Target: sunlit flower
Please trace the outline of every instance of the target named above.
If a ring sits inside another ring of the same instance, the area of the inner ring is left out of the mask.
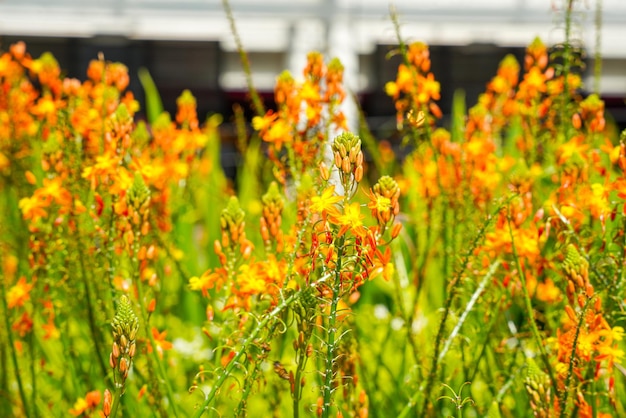
[[[214,271],[208,270],[199,277],[195,276],[189,279],[189,286],[191,290],[201,290],[203,295],[207,298],[209,290],[214,288],[218,290],[223,286],[226,279],[224,269],[217,269]]]
[[[311,199],[311,204],[310,208],[312,212],[319,213],[323,215],[333,215],[335,216],[339,214],[339,211],[336,205],[338,202],[342,201],[343,197],[335,195],[335,186],[331,185],[324,190],[321,195],[317,196],[313,196]]]
[[[30,333],[33,327],[34,323],[32,317],[26,312],[24,312],[19,319],[14,322],[12,326],[12,330],[16,332],[20,337],[24,337],[26,334]]]
[[[344,206],[343,212],[337,215],[333,215],[332,218],[335,223],[341,227],[338,235],[341,235],[347,231],[352,231],[353,234],[358,235],[364,235],[366,231],[363,225],[362,221],[365,217],[365,215],[361,214],[360,208],[360,204],[355,202],[356,203],[350,203]]]
[[[536,288],[535,295],[538,300],[548,303],[553,303],[558,301],[561,297],[561,291],[554,283],[551,279],[547,279],[543,282],[538,283]]]
[[[30,296],[30,292],[34,285],[31,283],[27,283],[25,277],[21,277],[16,284],[9,289],[7,293],[7,300],[8,308],[12,308],[18,306],[23,306],[25,302],[29,300]]]
[[[73,407],[69,411],[69,413],[75,416],[80,416],[84,414],[88,414],[95,410],[95,409],[100,403],[101,399],[101,395],[99,391],[92,391],[88,392],[84,398],[78,398]]]
[[[157,352],[161,358],[163,355],[163,351],[169,350],[173,347],[172,343],[166,340],[167,330],[161,332],[160,333],[156,327],[152,327],[151,331],[156,347]],[[151,353],[152,346],[148,344],[148,349]]]
[[[24,219],[31,220],[35,222],[39,219],[47,216],[47,212],[44,208],[47,206],[44,200],[37,196],[30,197],[25,197],[21,199],[18,204],[19,207],[22,212]]]

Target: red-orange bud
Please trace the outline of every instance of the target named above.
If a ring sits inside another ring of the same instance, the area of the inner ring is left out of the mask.
[[[402,224],[400,223],[395,223],[392,229],[391,236],[395,239],[400,233],[402,228]]]
[[[103,409],[103,413],[105,417],[105,418],[109,416],[111,412],[112,402],[112,395],[109,389],[105,389],[104,394]]]
[[[114,358],[118,358],[120,355],[119,344],[118,346],[117,342],[113,342],[112,347],[112,354]],[[113,365],[112,367],[114,367]]]
[[[321,162],[319,167],[320,169],[320,174],[322,178],[324,181],[328,181],[330,177],[330,172],[328,168],[324,162]]]
[[[356,182],[360,182],[362,180],[363,176],[363,167],[362,165],[358,165],[355,170],[354,177]]]
[[[126,358],[124,357],[122,357],[119,364],[119,370],[121,373],[125,373],[128,369],[128,362]]]

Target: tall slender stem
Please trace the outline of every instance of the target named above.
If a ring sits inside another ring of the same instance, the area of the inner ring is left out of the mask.
[[[108,370],[105,364],[105,361],[100,348],[100,336],[96,324],[94,310],[91,298],[91,292],[83,257],[79,255],[79,261],[81,274],[81,278],[83,282],[85,294],[85,298],[87,310],[87,317],[90,330],[93,340],[94,346],[102,376],[106,377],[108,374]],[[77,238],[77,242],[79,242]]]
[[[308,286],[294,293],[285,299],[277,306],[262,320],[242,343],[238,351],[236,351],[233,357],[226,366],[220,375],[207,396],[204,401],[196,411],[192,418],[199,418],[206,412],[213,402],[217,394],[227,379],[231,376],[239,361],[246,353],[249,347],[270,323],[278,317],[286,308],[299,299],[304,292],[308,290]],[[309,286],[311,288],[315,288],[320,284],[327,280],[330,276],[324,276]]]
[[[121,402],[121,397],[123,393],[123,385],[121,384],[116,384],[115,393],[113,396],[113,403],[111,407],[111,411],[108,417],[109,418],[115,418],[117,414],[118,409]]]
[[[593,89],[596,94],[600,94],[601,86],[602,60],[601,46],[602,32],[601,33],[602,25],[602,0],[596,0],[595,21],[595,31],[596,31],[594,51],[594,89]]]
[[[442,361],[450,348],[454,339],[460,330],[476,302],[484,290],[487,284],[492,278],[500,264],[500,260],[497,260],[491,264],[487,273],[483,278],[475,292],[473,294],[464,311],[444,345],[439,356],[438,361]]]
[[[9,317],[9,312],[6,299],[5,282],[3,275],[0,279],[0,298],[2,303],[4,314],[5,327],[9,342],[9,348],[14,369],[21,400],[23,405],[24,415],[27,417],[31,417],[22,381],[19,364],[17,358]]]
[[[244,49],[239,35],[237,29],[231,8],[228,0],[223,0],[222,3],[230,25],[231,32],[234,38],[240,57],[245,76],[247,86],[251,97],[254,110],[257,116],[263,116],[265,113],[265,109],[258,93],[253,83],[249,60],[247,54]]]
[[[575,0],[567,0],[565,8],[565,38],[563,50],[563,65],[562,69],[563,85],[563,101],[561,111],[561,121],[562,133],[566,134],[567,121],[569,120],[568,116],[569,100],[569,80],[568,80],[571,69],[572,54],[571,47],[571,31],[572,15],[574,3]]]
[[[326,418],[330,417],[330,413],[332,401],[332,388],[334,375],[333,370],[335,359],[335,355],[337,339],[337,307],[340,299],[341,285],[341,277],[343,257],[343,237],[338,244],[337,263],[335,269],[335,275],[332,289],[333,291],[327,332],[328,334],[326,344],[327,348],[324,377],[323,394],[323,401],[322,418]]]
[[[546,351],[540,334],[539,333],[534,317],[534,311],[528,290],[528,288],[525,274],[520,261],[517,251],[510,217],[508,217],[508,225],[512,248],[513,255],[519,275],[521,281],[526,311],[533,336],[540,352],[542,359],[550,377],[552,386],[555,393],[558,393],[555,377]]]
[[[150,341],[152,347],[152,351],[151,353],[153,362],[156,364],[163,384],[166,390],[167,396],[169,400],[169,406],[174,417],[178,417],[175,399],[174,398],[172,389],[163,364],[157,352],[157,345],[150,328],[148,315],[144,301],[144,293],[143,284],[140,277],[136,277],[137,290],[138,294],[140,310],[145,331]]]
[[[450,282],[449,287],[450,289],[448,293],[443,312],[443,316],[438,328],[433,355],[431,359],[430,369],[424,392],[418,391],[413,395],[399,416],[399,418],[406,417],[421,395],[424,396],[421,409],[421,416],[426,416],[429,399],[438,371],[439,356],[447,319],[449,315],[453,300],[456,295],[457,290],[457,285],[466,269],[476,247],[483,237],[488,227],[491,223],[497,213],[504,207],[500,204],[494,214],[490,214],[480,228],[469,247],[463,256],[461,263],[454,277]]]
[[[576,351],[581,328],[582,328],[586,315],[587,310],[592,298],[588,298],[581,311],[578,323],[575,332],[574,339],[572,343],[572,350],[570,355],[568,371],[564,385],[564,388],[559,398],[560,411],[559,418],[564,418],[567,414],[567,402],[570,390],[569,386],[573,373],[574,365],[576,358]]]

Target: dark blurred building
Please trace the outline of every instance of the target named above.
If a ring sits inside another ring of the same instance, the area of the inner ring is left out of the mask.
[[[187,87],[197,97],[200,117],[213,113],[225,114],[227,122],[234,103],[247,103],[245,80],[226,16],[219,0],[25,0],[2,0],[0,4],[0,48],[5,49],[16,40],[26,40],[30,54],[36,57],[45,51],[52,51],[69,76],[83,78],[89,61],[102,51],[107,60],[120,61],[128,66],[131,74],[131,88],[140,100],[143,95],[137,76],[138,68],[147,67],[156,83],[167,111],[175,112],[175,98]],[[255,84],[270,107],[275,77],[284,69],[289,69],[296,77],[300,75],[308,50],[319,50],[330,56],[338,56],[345,65],[347,85],[357,96],[373,131],[383,137],[395,127],[395,115],[392,101],[384,93],[384,84],[395,77],[399,57],[386,57],[397,41],[386,0],[230,0],[244,47],[248,51]],[[556,1],[534,0],[440,0],[428,3],[409,0],[394,0],[403,37],[407,42],[419,40],[431,45],[432,70],[442,87],[440,106],[445,113],[449,113],[454,91],[461,88],[466,92],[467,104],[471,106],[506,54],[513,53],[521,62],[525,47],[538,35],[549,45],[563,40],[562,14]],[[603,0],[604,10],[601,37],[602,73],[601,93],[611,114],[622,127],[626,127],[626,48],[621,44],[626,37],[626,2],[619,0]],[[594,2],[581,3],[582,10],[574,14],[573,37],[593,53],[596,35]],[[593,86],[589,68],[586,72],[586,85]],[[353,106],[347,114],[356,114]]]

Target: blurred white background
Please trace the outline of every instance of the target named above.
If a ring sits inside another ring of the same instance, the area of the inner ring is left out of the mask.
[[[107,58],[124,62],[133,71],[142,66],[149,68],[163,95],[166,106],[184,88],[191,88],[199,97],[200,111],[229,113],[231,104],[245,96],[245,83],[234,41],[220,0],[0,0],[0,48],[17,39],[25,39],[34,56],[44,50],[52,50],[70,75],[81,76],[89,60],[102,50]],[[352,91],[359,94],[363,107],[375,128],[393,113],[393,107],[382,91],[385,82],[394,78],[397,61],[385,60],[386,54],[397,41],[389,14],[389,1],[378,0],[231,0],[230,4],[245,48],[250,56],[255,84],[270,101],[275,78],[284,68],[299,76],[309,50],[318,50],[341,59],[346,67],[346,78]],[[523,58],[523,48],[539,35],[548,46],[563,41],[563,11],[565,0],[394,0],[405,41],[422,40],[432,46],[433,70],[442,84],[442,108],[445,112],[455,88],[465,89],[469,106],[495,72],[498,63],[508,52]],[[626,0],[602,0],[601,51],[603,62],[602,95],[620,123],[626,123],[624,100],[626,93]],[[586,75],[590,87],[597,32],[595,22],[597,0],[577,0],[572,31],[574,39],[585,48],[589,64]],[[134,78],[130,88],[141,90]]]

